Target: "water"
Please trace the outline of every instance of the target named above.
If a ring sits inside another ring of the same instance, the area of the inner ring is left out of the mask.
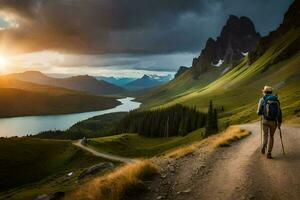
[[[114,108],[98,111],[87,112],[71,114],[52,115],[42,116],[31,116],[8,118],[0,118],[0,137],[23,136],[30,134],[36,134],[42,131],[53,130],[66,130],[74,124],[78,122],[92,117],[109,113],[120,112],[126,112],[135,109],[139,107],[141,103],[137,102],[133,102],[134,98],[128,97],[122,99],[118,99],[122,104]]]

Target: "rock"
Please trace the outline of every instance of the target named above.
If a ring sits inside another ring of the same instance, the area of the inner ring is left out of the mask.
[[[186,194],[191,192],[191,189],[187,189],[181,192],[184,193]]]
[[[67,174],[69,177],[73,176],[74,174],[74,172],[71,172]]]
[[[168,176],[166,174],[162,174],[161,177],[163,179],[164,179]]]
[[[285,13],[283,21],[280,25],[276,30],[271,32],[266,36],[260,39],[260,40],[255,50],[250,52],[249,57],[249,62],[250,64],[254,62],[262,55],[266,52],[266,50],[272,46],[276,40],[289,31],[289,30],[297,28],[300,26],[300,19],[299,21],[300,15],[300,11],[299,13],[300,7],[300,1],[294,1],[291,5],[286,13]],[[290,51],[291,52],[287,52],[288,56],[289,57],[300,50],[300,40],[298,39],[299,40],[295,42],[298,43],[294,45]],[[286,56],[285,54],[284,57]]]
[[[161,196],[159,196],[155,199],[160,200],[164,198]]]
[[[228,64],[233,64],[233,62],[239,60],[244,56],[243,53],[246,53],[255,49],[259,39],[261,38],[258,32],[256,32],[255,27],[252,21],[248,18],[243,16],[239,18],[238,16],[231,15],[222,29],[220,36],[215,40],[213,38],[209,38],[206,43],[205,47],[198,58],[194,58],[193,62],[192,67],[194,78],[197,78],[200,74],[208,71],[212,69],[212,65],[219,66],[223,63]]]
[[[84,179],[93,175],[94,175],[99,172],[103,172],[111,169],[114,167],[114,164],[110,162],[105,162],[98,164],[91,167],[85,170],[78,176],[77,181],[80,181]]]
[[[60,191],[61,192],[56,192],[52,194],[47,195],[47,194],[40,195],[34,200],[58,200],[62,199],[65,195],[65,193]]]
[[[173,165],[169,165],[168,167],[171,172],[174,173],[175,171],[175,167]]]

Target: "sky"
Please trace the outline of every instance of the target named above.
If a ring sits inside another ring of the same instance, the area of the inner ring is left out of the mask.
[[[141,76],[145,73],[163,75],[175,72],[181,66],[190,66],[193,58],[198,56],[206,41],[210,37],[217,37],[226,21],[229,15],[246,16],[253,20],[257,31],[262,35],[266,35],[280,24],[292,0],[161,0],[0,0],[0,66],[0,73],[6,73],[29,70],[37,70],[48,73],[75,74],[81,74],[136,77]]]

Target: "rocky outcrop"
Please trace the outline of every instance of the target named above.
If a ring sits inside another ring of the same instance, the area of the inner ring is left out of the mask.
[[[103,162],[105,163],[101,163],[93,166],[85,170],[78,176],[77,180],[78,182],[86,178],[96,174],[100,172],[102,172],[112,169],[114,166],[114,164],[110,162]]]
[[[257,59],[265,53],[267,49],[271,47],[271,45],[273,45],[275,41],[285,34],[291,29],[300,27],[300,0],[295,0],[289,8],[287,12],[285,13],[283,21],[280,25],[276,30],[271,32],[266,36],[260,39],[257,46],[255,50],[251,51],[249,55],[249,60],[250,64],[257,60]],[[289,51],[284,53],[284,57],[288,56],[286,55],[291,55],[291,53],[296,52],[300,50],[299,40],[298,39],[292,48],[286,51]]]
[[[181,66],[180,67],[176,74],[175,75],[175,79],[181,75],[189,69],[191,69],[189,67]]]
[[[209,38],[206,43],[205,47],[198,58],[194,58],[192,68],[194,72],[195,76],[199,76],[200,74],[205,72],[209,70],[214,66],[219,66],[224,63],[225,64],[231,64],[233,61],[241,59],[244,55],[243,54],[255,49],[255,48],[260,37],[259,33],[255,29],[253,22],[248,18],[243,16],[239,18],[238,16],[231,15],[222,29],[220,36],[215,40],[213,38]]]

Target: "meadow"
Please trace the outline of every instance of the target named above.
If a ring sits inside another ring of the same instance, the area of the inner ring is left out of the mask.
[[[69,141],[49,140],[45,140],[26,138],[0,138],[0,145],[0,199],[21,199],[19,200],[33,199],[42,194],[60,191],[65,191],[73,189],[76,185],[76,178],[78,174],[88,167],[106,160],[94,156],[76,147]],[[71,177],[66,175],[71,172],[75,174]]]

